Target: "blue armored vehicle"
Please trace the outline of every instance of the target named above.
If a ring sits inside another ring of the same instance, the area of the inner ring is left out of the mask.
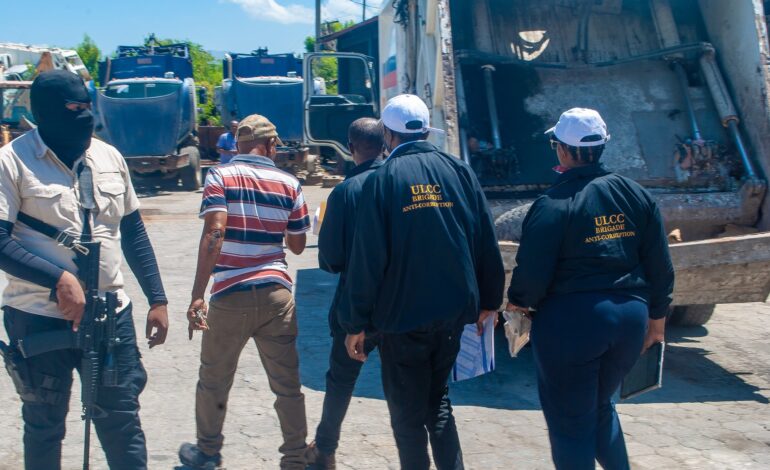
[[[196,140],[197,124],[196,89],[194,83],[191,57],[187,44],[158,45],[152,37],[145,46],[119,46],[116,58],[108,58],[99,64],[99,76],[102,87],[93,91],[97,123],[96,130],[97,136],[114,146],[123,154],[133,174],[140,177],[157,177],[181,181],[185,190],[197,190],[201,185],[200,156]]]
[[[279,149],[277,164],[292,172],[300,168],[307,157],[307,148],[303,146],[303,132],[302,103],[303,97],[302,60],[291,54],[268,54],[268,49],[259,49],[251,53],[227,53],[223,62],[223,78],[222,87],[217,90],[218,95],[217,106],[224,125],[233,120],[241,120],[251,114],[264,115],[274,123],[285,146]]]

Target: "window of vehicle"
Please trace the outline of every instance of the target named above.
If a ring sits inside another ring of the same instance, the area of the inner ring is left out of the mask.
[[[8,124],[13,126],[17,125],[21,122],[23,117],[26,117],[28,121],[33,121],[29,98],[29,89],[17,89],[12,88],[8,89],[0,89],[0,93],[2,93],[2,110],[1,123]]]
[[[141,82],[137,83],[123,83],[110,85],[104,90],[104,94],[109,97],[116,98],[124,98],[128,99],[139,98],[149,98],[169,95],[177,92],[182,85],[178,83],[156,82]]]

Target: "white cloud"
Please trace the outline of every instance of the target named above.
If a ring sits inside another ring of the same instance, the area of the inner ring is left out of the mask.
[[[290,24],[294,23],[305,24],[313,24],[315,21],[315,13],[313,8],[309,8],[303,5],[295,4],[282,5],[275,0],[227,0],[225,1],[239,5],[242,9],[252,17],[276,22],[284,24]]]
[[[285,24],[315,24],[315,9],[301,4],[280,2],[276,0],[222,0],[238,5],[252,17]],[[363,8],[359,0],[355,3],[349,0],[324,0],[322,8],[322,20],[339,20],[343,21],[352,20],[360,21]],[[367,8],[367,17],[373,16],[377,10],[373,8]],[[373,7],[377,5],[378,0],[369,0],[368,4]]]
[[[363,6],[348,0],[329,0],[322,6],[322,18],[325,20],[338,20],[345,21],[353,19],[360,22]],[[368,4],[374,6],[376,0],[369,0]],[[369,17],[372,13],[372,8],[366,9]],[[362,1],[356,0],[360,3]]]

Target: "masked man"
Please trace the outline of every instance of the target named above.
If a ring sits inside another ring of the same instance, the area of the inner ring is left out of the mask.
[[[23,135],[0,149],[0,269],[8,274],[8,285],[3,294],[4,324],[12,347],[3,346],[4,355],[16,357],[16,385],[21,395],[26,469],[58,469],[72,382],[72,370],[79,367],[82,354],[79,349],[61,349],[22,359],[14,351],[20,340],[42,332],[71,329],[77,331],[86,305],[84,292],[72,251],[45,231],[67,233],[75,239],[87,237],[101,243],[99,293],[114,292],[119,300],[116,330],[118,341],[113,353],[118,379],[114,386],[98,386],[96,405],[104,413],[93,422],[111,469],[144,469],[148,467],[145,437],[140,425],[138,396],[145,386],[147,376],[140,360],[132,316],[132,305],[124,290],[121,269],[123,255],[138,279],[150,307],[146,330],[150,348],[165,342],[168,325],[166,299],[155,257],[138,210],[139,203],[134,191],[125,161],[116,149],[91,137],[93,129],[90,97],[81,79],[67,71],[57,70],[40,74],[31,87],[31,106],[38,128]],[[90,175],[87,183],[82,174]]]

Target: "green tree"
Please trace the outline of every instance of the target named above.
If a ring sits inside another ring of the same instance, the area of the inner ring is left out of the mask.
[[[307,36],[305,39],[304,44],[305,48],[305,52],[310,53],[314,52],[315,50],[315,44],[316,40],[315,37],[311,36]]]
[[[334,21],[328,22],[323,25],[323,29],[322,36],[325,32],[326,35],[335,33],[347,28],[354,26],[356,22],[351,20],[346,22],[342,23],[338,21]],[[307,36],[304,41],[305,51],[309,53],[314,52],[315,48],[316,38],[313,36]]]
[[[337,59],[332,57],[326,57],[315,60],[312,65],[313,73],[314,78],[319,77],[325,79],[327,94],[337,94],[338,66]],[[328,22],[323,26],[327,34],[332,34],[355,25],[355,22],[351,20],[344,23],[338,21]],[[315,51],[316,38],[312,36],[307,36],[304,43],[306,52],[310,53]]]
[[[156,39],[159,45],[165,45],[179,43],[186,43],[189,49],[192,62],[193,72],[193,77],[197,86],[202,86],[206,88],[208,97],[207,103],[199,105],[202,111],[199,115],[199,120],[202,122],[208,120],[212,125],[217,125],[221,124],[221,117],[219,116],[214,103],[214,88],[221,85],[223,76],[222,63],[214,58],[201,44],[195,43],[188,40],[164,39]],[[145,43],[155,36],[150,35],[145,39]]]
[[[321,57],[313,60],[312,64],[313,78],[323,78],[325,82],[327,94],[332,95],[338,94],[338,59],[335,57]]]
[[[82,61],[97,85],[98,85],[98,63],[101,57],[101,52],[96,43],[92,40],[88,34],[85,34],[82,41],[75,48]]]

